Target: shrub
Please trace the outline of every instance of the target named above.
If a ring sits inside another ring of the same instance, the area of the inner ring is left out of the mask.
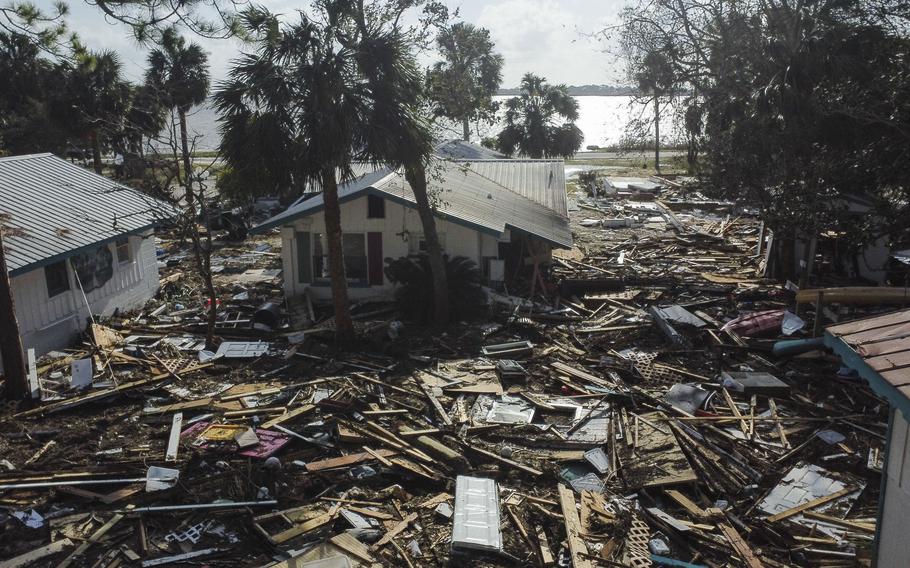
[[[433,283],[429,261],[426,255],[415,257],[403,257],[396,259],[386,258],[385,274],[391,282],[397,285],[396,298],[399,308],[406,318],[424,323],[432,320],[433,310]],[[479,315],[484,310],[486,296],[481,286],[482,276],[475,262],[463,256],[450,257],[445,257],[449,294],[450,312],[454,318],[465,319]]]

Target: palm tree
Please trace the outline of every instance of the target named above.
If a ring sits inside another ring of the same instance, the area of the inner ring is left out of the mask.
[[[298,23],[282,27],[275,16],[262,9],[248,10],[243,17],[248,33],[255,38],[256,51],[237,60],[214,99],[221,116],[222,154],[231,167],[240,172],[258,172],[269,177],[272,186],[301,188],[316,183],[322,188],[329,268],[335,312],[336,339],[343,343],[352,340],[354,331],[349,311],[337,185],[353,177],[352,164],[358,160],[394,166],[406,165],[413,170],[422,168],[431,150],[429,128],[417,112],[422,78],[402,36],[356,4],[341,0],[322,0],[316,4],[318,19],[302,14]]]
[[[402,168],[415,199],[427,246],[427,257],[433,284],[433,320],[438,324],[448,323],[450,315],[450,303],[447,270],[428,190],[427,173],[433,151],[433,138],[429,122],[420,112],[425,97],[424,86],[416,61],[410,53],[404,37],[394,30],[384,37],[382,51],[371,43],[370,48],[381,62],[391,63],[364,66],[364,71],[371,89],[381,103],[374,105],[370,125],[380,143],[375,157],[393,168]]]
[[[149,68],[146,73],[146,84],[155,90],[166,107],[176,111],[179,118],[180,140],[185,178],[187,188],[186,197],[188,204],[193,203],[193,194],[190,188],[192,168],[186,122],[186,114],[192,107],[204,103],[208,95],[210,83],[207,56],[199,44],[193,43],[188,44],[175,28],[168,28],[162,34],[160,47],[151,51],[148,57]]]
[[[102,173],[101,151],[103,138],[112,132],[119,132],[128,109],[130,98],[130,86],[121,79],[121,64],[116,53],[108,51],[79,54],[74,65],[67,67],[67,79],[65,87],[58,96],[56,113],[61,121],[79,136],[88,137],[92,148],[94,169],[98,175]]]
[[[650,97],[654,107],[655,159],[655,172],[660,175],[660,98],[671,93],[674,81],[674,75],[672,66],[666,54],[659,51],[652,51],[645,55],[635,76],[640,92]]]
[[[434,104],[434,113],[461,122],[465,141],[470,140],[470,121],[481,118],[491,120],[495,117],[497,106],[492,99],[501,83],[502,56],[494,52],[489,30],[478,28],[469,23],[459,22],[440,31],[436,41],[444,60],[435,64],[427,73],[430,97]]]
[[[555,157],[569,157],[579,150],[583,141],[583,133],[574,123],[578,118],[578,102],[569,95],[566,85],[551,85],[543,78],[527,72],[522,79],[520,88],[521,94],[506,101],[506,126],[497,136],[497,148],[510,156],[516,152],[532,158]]]

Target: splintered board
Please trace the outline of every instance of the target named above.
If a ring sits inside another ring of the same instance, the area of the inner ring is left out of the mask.
[[[616,443],[616,448],[624,465],[622,474],[630,488],[646,488],[693,482],[697,481],[698,477],[692,469],[675,436],[666,421],[666,415],[660,411],[641,415],[645,420],[639,421],[637,443],[634,450],[624,443]],[[661,430],[654,429],[651,424],[659,426]],[[627,434],[634,436],[634,431]]]

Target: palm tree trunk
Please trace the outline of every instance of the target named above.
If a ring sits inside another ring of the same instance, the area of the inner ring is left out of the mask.
[[[470,126],[468,118],[463,118],[463,141],[470,141]]]
[[[3,364],[3,373],[5,377],[5,395],[7,399],[14,400],[22,398],[29,390],[22,342],[12,294],[11,285],[3,248],[2,235],[2,228],[0,228],[0,354]]]
[[[101,176],[103,169],[101,158],[101,146],[97,128],[92,128],[90,135],[92,147],[94,171]]]
[[[180,128],[181,144],[185,180],[187,189],[186,194],[187,205],[192,206],[193,202],[193,193],[190,186],[192,177],[192,167],[189,149],[186,120],[186,112],[181,107],[178,111]],[[201,200],[205,196],[200,196]]]
[[[654,98],[654,113],[655,135],[655,169],[657,174],[660,175],[660,137],[659,122],[660,118],[659,107],[659,98],[655,93]]]
[[[418,213],[422,223],[424,235],[427,244],[428,258],[432,274],[434,301],[434,319],[437,324],[445,324],[449,322],[449,294],[445,262],[437,230],[434,216],[428,199],[426,172],[423,164],[419,163],[405,168],[405,175],[415,197]]]
[[[353,323],[350,314],[343,253],[341,219],[337,183],[334,168],[328,167],[322,170],[322,191],[324,203],[324,216],[328,253],[329,270],[335,315],[335,332],[336,342],[343,345],[351,343],[355,338]]]

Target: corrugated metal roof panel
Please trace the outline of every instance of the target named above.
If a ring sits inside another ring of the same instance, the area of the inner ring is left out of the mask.
[[[10,273],[21,272],[33,265],[65,257],[79,249],[110,240],[119,236],[144,229],[163,219],[174,215],[175,211],[167,204],[50,154],[34,154],[0,159],[0,213],[5,230],[4,239],[6,259]]]
[[[531,160],[517,159],[515,160],[477,160],[463,162],[466,166],[481,175],[535,202],[545,206],[568,218],[565,179],[565,168],[563,160]]]
[[[437,216],[497,236],[502,235],[506,229],[513,229],[533,235],[561,247],[571,248],[572,238],[567,217],[547,206],[518,193],[495,181],[476,172],[470,164],[436,159],[429,173],[429,191],[434,193],[438,203]],[[393,200],[417,207],[411,188],[400,173],[383,170],[339,187],[339,201],[352,199],[369,192],[381,194]],[[254,231],[262,231],[297,218],[308,216],[322,210],[323,202],[321,194],[299,203],[255,228]]]

